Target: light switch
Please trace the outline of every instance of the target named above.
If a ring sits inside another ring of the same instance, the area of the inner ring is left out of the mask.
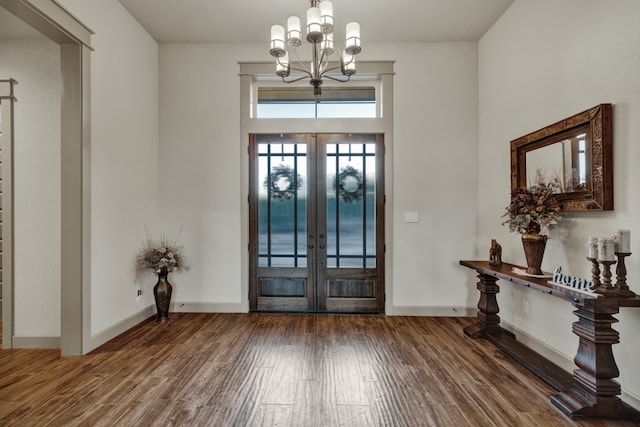
[[[419,221],[419,216],[418,212],[405,212],[404,215],[404,222],[407,223],[418,223]]]

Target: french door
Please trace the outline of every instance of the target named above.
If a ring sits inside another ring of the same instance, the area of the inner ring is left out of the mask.
[[[384,143],[382,134],[251,134],[249,144],[250,166],[250,307],[251,311],[380,313],[384,311]]]

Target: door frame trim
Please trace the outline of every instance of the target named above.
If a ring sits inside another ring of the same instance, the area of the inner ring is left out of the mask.
[[[384,270],[385,274],[385,291],[386,295],[385,310],[386,315],[393,314],[393,191],[393,149],[394,139],[393,116],[393,87],[394,61],[384,61],[359,62],[359,71],[380,78],[380,109],[381,113],[379,118],[355,119],[257,119],[251,117],[252,83],[257,78],[273,75],[273,62],[239,62],[240,94],[240,123],[241,139],[239,148],[240,162],[239,178],[241,185],[241,269],[241,281],[240,298],[244,312],[249,312],[249,205],[248,201],[249,185],[249,158],[248,154],[249,134],[268,133],[357,133],[380,133],[384,134],[385,154],[384,159],[385,187],[388,191],[385,195],[385,240],[386,250]]]

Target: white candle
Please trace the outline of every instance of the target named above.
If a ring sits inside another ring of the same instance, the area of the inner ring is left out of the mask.
[[[598,244],[598,255],[597,259],[600,261],[615,261],[615,243],[614,239],[604,238],[600,238]]]
[[[617,251],[621,253],[631,253],[630,246],[630,230],[624,230],[620,229],[616,231],[616,242],[618,247]]]
[[[588,251],[588,255],[587,257],[591,259],[597,259],[598,255],[598,239],[597,237],[589,236],[588,239],[587,245]]]

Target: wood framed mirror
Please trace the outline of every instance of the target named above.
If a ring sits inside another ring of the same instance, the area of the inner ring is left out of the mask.
[[[557,179],[561,188],[557,197],[563,211],[613,210],[612,104],[601,104],[592,108],[511,141],[511,187],[526,187],[533,183],[538,170],[548,179]]]

